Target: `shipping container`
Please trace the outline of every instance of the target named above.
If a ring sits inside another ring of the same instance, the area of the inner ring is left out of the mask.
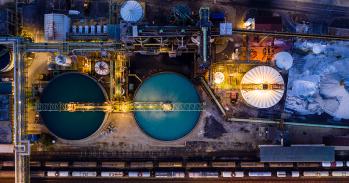
[[[69,163],[67,162],[46,162],[44,163],[45,167],[68,167],[69,165]]]
[[[321,163],[297,163],[297,167],[302,168],[306,168],[310,167],[313,168],[317,167],[321,167]]]
[[[159,162],[159,167],[164,168],[181,167],[183,166],[182,162]]]
[[[325,177],[329,176],[329,172],[327,171],[304,171],[303,174],[303,176],[308,177]]]
[[[127,163],[124,162],[102,162],[101,166],[104,168],[125,168],[125,164]]]
[[[212,167],[225,168],[223,167],[232,168],[236,167],[236,163],[234,162],[212,162]]]
[[[252,177],[268,177],[272,176],[272,173],[270,172],[249,172],[248,175]]]
[[[131,162],[130,164],[130,168],[153,168],[153,162],[149,161],[147,162]]]
[[[41,162],[39,161],[30,161],[30,167],[41,167]]]
[[[156,171],[155,173],[155,177],[160,178],[183,178],[185,177],[185,173],[181,171]]]
[[[343,167],[344,166],[344,162],[342,161],[336,161],[334,162],[322,162],[322,167]]]
[[[219,177],[219,173],[215,171],[198,171],[196,172],[189,172],[189,178],[217,178]]]
[[[45,177],[45,172],[43,171],[31,171],[30,174],[31,177]]]
[[[269,163],[269,167],[274,168],[287,168],[285,167],[290,168],[294,166],[293,163]]]
[[[129,173],[128,171],[128,177],[150,177],[150,172],[148,171],[144,171],[138,172],[134,171],[130,171]]]
[[[116,172],[101,172],[101,177],[123,177],[124,175],[124,173],[120,171]]]
[[[73,165],[71,166],[76,167],[89,167],[87,168],[97,167],[97,163],[95,162],[73,162]]]
[[[89,171],[73,171],[72,174],[73,177],[95,177],[97,176],[97,172]]]
[[[341,176],[348,177],[349,175],[349,171],[332,171],[332,176],[336,176],[336,177],[338,176],[343,177]]]
[[[264,163],[258,162],[241,162],[240,164],[242,168],[263,168],[265,166]]]
[[[196,168],[207,167],[208,166],[207,162],[187,162],[186,165],[187,168]]]

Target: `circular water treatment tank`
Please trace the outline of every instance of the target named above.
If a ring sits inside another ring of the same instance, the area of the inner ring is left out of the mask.
[[[86,103],[90,102],[95,103],[102,103],[106,101],[106,96],[102,87],[91,77],[80,73],[65,73],[54,78],[45,88],[41,97],[41,103],[62,103],[77,102]],[[89,137],[99,129],[103,122],[105,117],[105,112],[69,112],[65,111],[61,112],[46,112],[40,112],[42,119],[49,130],[58,137],[67,140],[80,140]]]
[[[11,66],[11,54],[8,48],[2,45],[0,45],[0,71],[2,72],[6,72],[12,69]]]
[[[144,81],[137,91],[134,100],[136,102],[157,102],[180,103],[200,103],[200,98],[193,84],[188,79],[181,75],[174,73],[170,73],[166,72],[153,75]],[[200,115],[200,111],[136,111],[134,114],[139,127],[149,136],[158,140],[167,141],[171,141],[179,139],[191,132],[196,125]]]

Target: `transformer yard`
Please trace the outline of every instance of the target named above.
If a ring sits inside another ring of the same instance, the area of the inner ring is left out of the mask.
[[[335,3],[324,4],[310,0],[306,2],[290,0],[279,2],[243,1],[210,1],[112,0],[95,1],[91,0],[36,0],[32,1],[0,2],[0,52],[0,182],[74,182],[133,181],[156,182],[176,181],[191,182],[260,181],[264,182],[283,181],[305,182],[314,180],[326,182],[345,182],[349,176],[349,32],[348,5]],[[293,3],[298,5],[292,8],[288,5]]]

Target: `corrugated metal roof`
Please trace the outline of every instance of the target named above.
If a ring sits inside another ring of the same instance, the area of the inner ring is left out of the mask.
[[[335,161],[335,152],[334,147],[324,146],[314,146],[308,145],[310,146],[292,146],[288,147],[278,146],[260,146],[260,158],[261,162],[316,162],[331,161]]]

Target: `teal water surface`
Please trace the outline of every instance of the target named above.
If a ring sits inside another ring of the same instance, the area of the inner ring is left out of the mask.
[[[181,75],[174,73],[161,73],[152,76],[145,80],[136,93],[134,100],[136,102],[160,102],[183,103],[200,103],[200,98],[193,84],[188,79]],[[149,112],[137,111],[134,115],[139,126],[145,133],[153,138],[164,141],[169,141],[176,140],[183,137],[192,131],[196,124],[200,115],[199,111],[166,112],[156,111]]]
[[[74,102],[89,102],[100,103],[106,100],[105,96],[101,88],[93,78],[79,73],[66,73],[58,76],[50,82],[44,90],[41,99],[41,103],[56,103],[63,102],[61,103]],[[96,131],[97,131],[103,122],[105,114],[104,112],[40,112],[41,116],[48,129],[58,137],[68,140],[78,140],[83,139],[91,135]]]

